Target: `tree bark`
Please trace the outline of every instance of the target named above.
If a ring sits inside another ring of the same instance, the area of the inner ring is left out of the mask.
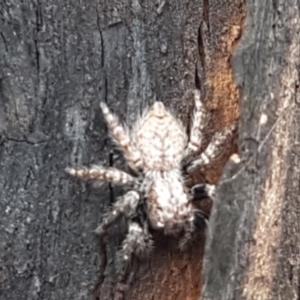
[[[244,3],[240,0],[225,1],[158,1],[112,1],[104,0],[83,2],[53,1],[0,1],[0,144],[1,170],[0,174],[1,206],[0,231],[0,299],[132,299],[198,299],[201,291],[201,274],[204,239],[203,234],[187,252],[177,251],[178,240],[155,234],[155,249],[149,261],[134,261],[127,274],[118,275],[114,257],[124,236],[124,223],[114,226],[104,245],[93,233],[104,212],[122,191],[103,185],[99,190],[88,184],[73,180],[64,173],[64,167],[96,163],[123,167],[124,162],[120,152],[113,147],[100,111],[99,102],[103,101],[128,124],[132,124],[144,108],[156,100],[163,101],[187,125],[193,102],[183,96],[188,88],[198,87],[214,117],[215,130],[219,130],[237,119],[239,92],[234,82],[231,64],[231,56],[243,29]],[[215,168],[193,176],[196,182],[217,182],[228,156]]]
[[[299,9],[299,1],[264,1],[254,0],[247,2],[246,10],[247,14],[245,30],[234,56],[235,75],[241,91],[239,140],[240,164],[232,160],[228,165],[222,178],[217,199],[213,209],[210,221],[210,233],[205,250],[204,263],[204,285],[201,299],[260,299],[264,300],[287,299],[299,299],[299,211],[299,121],[299,68],[300,50],[299,30],[300,26]]]

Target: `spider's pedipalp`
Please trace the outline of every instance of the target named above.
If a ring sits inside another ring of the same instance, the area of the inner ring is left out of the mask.
[[[135,191],[129,191],[123,196],[118,199],[114,204],[112,210],[111,210],[103,216],[103,219],[100,225],[96,228],[95,233],[99,235],[100,235],[104,234],[107,228],[117,219],[122,215],[129,217],[130,216],[135,213],[136,209],[137,206],[140,199],[139,194]]]
[[[203,135],[207,126],[209,119],[208,111],[207,110],[205,106],[201,101],[200,96],[200,92],[199,90],[195,90],[193,91],[194,97],[194,109],[191,127],[190,132],[189,141],[188,145],[186,149],[185,156],[190,155],[199,151],[200,151],[203,141]]]
[[[73,176],[83,179],[88,180],[93,180],[98,182],[101,183],[107,182],[118,185],[125,185],[132,186],[136,183],[136,179],[127,173],[112,167],[108,167],[108,168],[101,166],[94,165],[90,167],[92,168],[81,167],[77,168],[66,168],[66,172]]]
[[[140,257],[144,257],[152,251],[153,247],[153,241],[151,235],[148,230],[148,225],[145,221],[142,226],[136,222],[130,221],[128,225],[128,232],[122,244],[122,248],[119,252],[119,259],[122,261],[129,261],[133,255]]]
[[[116,142],[121,149],[124,153],[127,162],[130,167],[136,170],[140,169],[143,163],[140,151],[137,148],[133,143],[127,129],[122,126],[119,121],[117,116],[112,113],[109,109],[105,103],[101,102],[100,105],[103,115],[105,119],[110,132]]]
[[[233,124],[227,127],[224,131],[225,132],[219,132],[214,135],[210,143],[206,149],[200,156],[199,158],[192,161],[190,166],[187,169],[188,173],[192,172],[199,167],[210,164],[214,161],[218,160],[222,155],[228,151],[227,147],[232,145],[231,144],[230,142],[233,137],[234,136],[237,124],[233,122]]]

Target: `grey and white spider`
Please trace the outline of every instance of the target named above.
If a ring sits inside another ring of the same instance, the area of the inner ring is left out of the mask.
[[[122,248],[119,253],[124,260],[130,259],[133,254],[140,256],[152,250],[153,242],[148,229],[162,230],[166,235],[173,234],[181,235],[180,247],[184,245],[190,238],[195,229],[196,217],[205,218],[204,214],[193,206],[193,191],[197,186],[190,189],[185,184],[186,177],[194,170],[201,166],[210,164],[218,158],[224,151],[224,145],[233,137],[235,125],[230,126],[223,132],[216,133],[207,148],[196,158],[193,157],[199,153],[203,146],[203,137],[210,117],[200,98],[200,91],[193,91],[194,99],[194,112],[189,137],[180,121],[167,110],[162,102],[155,102],[136,123],[131,130],[121,124],[118,119],[109,109],[106,104],[101,103],[101,108],[109,130],[116,143],[123,152],[128,166],[133,171],[132,175],[116,168],[95,165],[88,168],[82,167],[65,169],[68,173],[82,179],[93,180],[101,183],[106,182],[127,187],[129,191],[115,202],[111,211],[106,214],[95,233],[104,234],[110,225],[122,215],[128,219],[128,232],[122,244]],[[214,190],[214,186],[203,185],[209,196]]]

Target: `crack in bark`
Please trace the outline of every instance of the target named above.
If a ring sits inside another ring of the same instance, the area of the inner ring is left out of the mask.
[[[207,24],[208,30],[209,32],[210,30],[210,20],[209,16],[210,12],[210,5],[209,0],[203,0],[203,19],[206,24]]]
[[[36,57],[37,71],[38,80],[39,80],[40,68],[40,56],[39,45],[38,41],[41,24],[41,19],[42,21],[41,14],[41,4],[38,0],[37,4],[36,13],[36,32],[34,41],[36,53]]]

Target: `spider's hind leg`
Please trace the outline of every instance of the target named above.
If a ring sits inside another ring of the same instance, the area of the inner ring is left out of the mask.
[[[202,230],[206,228],[208,219],[208,214],[207,216],[204,212],[195,209],[194,214],[195,218],[186,225],[184,233],[182,238],[180,239],[179,244],[179,248],[180,250],[184,250],[189,244],[193,239],[197,230],[201,229]]]
[[[187,246],[192,239],[193,235],[196,229],[195,222],[194,220],[192,221],[191,221],[186,225],[184,233],[182,238],[180,239],[179,244],[179,249],[183,251]]]
[[[214,201],[216,194],[216,187],[218,186],[211,184],[198,184],[194,186],[193,186],[191,190],[192,198],[195,200],[202,200],[208,198],[210,198]]]
[[[179,248],[183,251],[186,247],[193,239],[197,230],[202,230],[206,228],[209,217],[209,213],[203,211],[195,208],[194,211],[194,219],[187,224],[185,228],[184,234],[179,243]],[[208,198],[214,199],[215,195],[216,186],[208,184],[199,184],[194,186],[191,190],[192,197],[193,201],[197,201],[202,200]]]
[[[135,191],[129,191],[123,196],[118,199],[114,204],[112,210],[105,214],[102,221],[100,225],[96,228],[95,233],[100,235],[104,234],[109,226],[117,219],[122,215],[128,217],[134,214],[138,205],[140,198],[139,194]]]
[[[148,225],[146,221],[145,221],[140,224],[138,222],[130,221],[128,225],[128,232],[122,244],[122,247],[118,254],[118,260],[121,262],[125,261],[130,262],[132,255],[134,255],[141,258],[146,256],[152,251],[153,247],[153,241],[148,229]]]

